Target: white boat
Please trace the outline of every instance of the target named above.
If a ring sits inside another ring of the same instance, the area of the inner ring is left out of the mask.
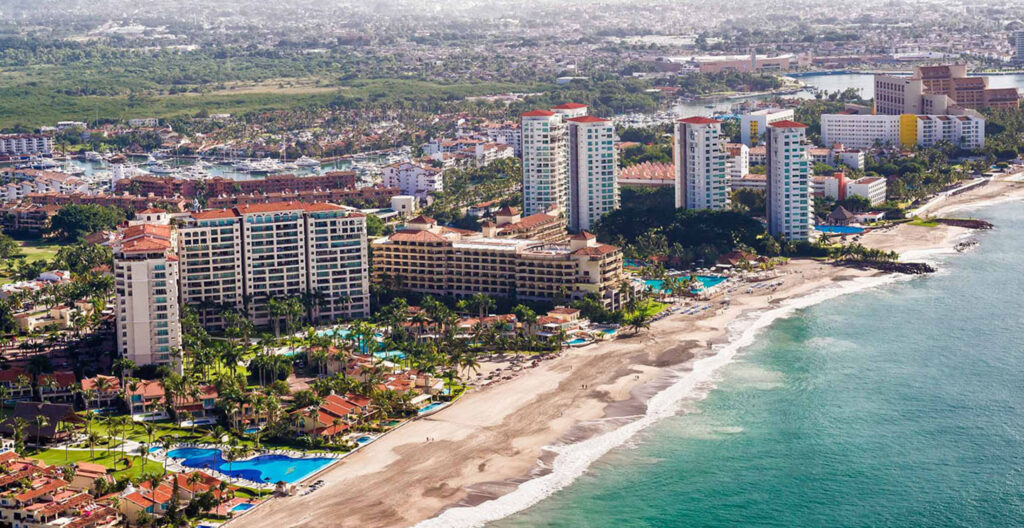
[[[177,173],[178,169],[169,166],[165,164],[157,164],[149,166],[148,170],[153,174],[160,175],[168,175]]]
[[[102,155],[95,151],[89,151],[85,153],[85,158],[87,161],[96,162],[102,161],[103,159]]]
[[[234,165],[235,169],[241,172],[263,174],[281,171],[281,164],[277,161],[271,158],[263,158],[263,159],[255,161],[246,160]]]
[[[320,162],[317,160],[306,156],[302,156],[294,162],[295,165],[301,167],[315,167],[320,165]]]

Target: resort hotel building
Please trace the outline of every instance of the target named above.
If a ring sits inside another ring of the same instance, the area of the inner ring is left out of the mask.
[[[726,168],[728,156],[721,133],[721,121],[704,117],[690,117],[678,121],[675,125],[674,157],[675,167],[675,208],[723,210],[727,208],[729,203],[729,187]]]
[[[577,232],[589,229],[604,214],[619,207],[617,152],[614,147],[614,128],[611,121],[587,115],[587,105],[568,103],[546,110],[533,110],[521,115],[524,214],[528,216],[540,213],[562,214],[567,217],[570,231]]]
[[[822,142],[827,145],[838,144],[854,148],[893,147],[909,148],[914,146],[929,147],[942,141],[946,141],[960,148],[971,149],[983,148],[985,141],[985,119],[972,110],[963,115],[925,115],[911,114],[893,115],[879,114],[875,115],[863,114],[822,114],[821,119]]]
[[[169,360],[160,354],[181,346],[177,323],[181,304],[188,304],[197,310],[201,323],[210,327],[224,327],[220,314],[227,308],[248,314],[256,325],[266,325],[272,322],[268,307],[270,299],[299,296],[306,300],[315,320],[324,322],[343,317],[362,317],[369,314],[369,274],[365,216],[340,206],[326,203],[279,202],[245,205],[229,209],[204,211],[177,216],[173,224],[144,224],[124,229],[115,249],[115,275],[118,279],[118,306],[148,302],[165,305],[173,331],[165,344],[160,329],[154,326],[151,341],[141,338],[119,342],[119,352],[138,364],[163,363]],[[124,313],[126,325],[139,327],[148,322],[149,314],[161,311],[129,310]],[[130,238],[140,230],[151,240],[144,245]],[[144,285],[155,292],[144,298],[139,288]],[[138,263],[142,254],[147,256],[147,266]],[[168,232],[167,243],[160,242],[163,232]]]
[[[808,240],[811,235],[813,220],[813,199],[811,189],[811,165],[805,133],[806,125],[792,121],[779,121],[770,125],[765,137],[766,145],[766,215],[769,233],[774,236],[782,236],[791,241],[799,241]]]
[[[620,286],[625,279],[621,252],[617,247],[598,243],[593,234],[582,232],[571,236],[567,244],[553,244],[537,240],[497,237],[496,226],[484,226],[485,232],[458,230],[439,226],[432,218],[420,216],[408,223],[405,228],[389,236],[372,241],[373,280],[400,289],[442,296],[464,297],[479,293],[528,300],[546,301],[579,299],[592,293],[608,308],[618,308],[624,301],[620,293]]]
[[[1017,108],[1019,104],[1019,94],[1016,88],[988,88],[988,77],[968,76],[965,64],[916,67],[911,77],[900,77],[880,74],[875,76],[875,113],[889,115],[912,114],[940,115],[947,114],[962,114],[964,109],[1001,108]]]

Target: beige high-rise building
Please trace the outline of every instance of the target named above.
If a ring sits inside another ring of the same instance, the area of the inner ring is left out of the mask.
[[[131,226],[122,231],[120,239],[113,246],[116,302],[115,309],[115,329],[118,354],[140,365],[168,365],[180,372],[181,366],[179,355],[182,343],[181,336],[178,283],[179,273],[179,260],[174,251],[175,237],[171,225],[146,224]]]

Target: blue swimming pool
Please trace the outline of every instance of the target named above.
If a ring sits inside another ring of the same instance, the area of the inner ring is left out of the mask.
[[[150,447],[148,450],[149,453],[153,453],[159,451],[164,448],[158,446],[154,446],[156,447]]]
[[[239,512],[246,511],[255,506],[250,503],[239,503],[230,509],[230,511],[235,512]]]
[[[703,285],[705,289],[713,287],[725,281],[727,277],[715,276],[698,276],[697,279]],[[665,281],[649,279],[644,281],[646,287],[649,287],[653,292],[660,293],[671,293],[671,291],[662,289]],[[682,276],[681,279],[686,280],[689,276]],[[692,293],[696,293],[696,291],[692,291]]]
[[[181,448],[169,451],[168,456],[177,459],[183,459],[182,464],[187,467],[199,469],[213,469],[227,475],[243,478],[255,482],[266,482],[275,483],[281,481],[288,483],[294,483],[336,461],[331,458],[304,458],[300,459],[279,455],[263,455],[242,461],[236,461],[231,464],[224,460],[219,449],[191,448]]]
[[[863,232],[866,230],[860,227],[846,226],[815,225],[815,229],[820,232],[838,234],[858,234]]]
[[[373,440],[373,437],[366,436],[362,436],[356,440],[357,444],[362,445],[368,443]]]
[[[246,434],[254,434],[260,431],[260,427],[249,427],[242,431]]]
[[[572,346],[581,345],[587,343],[588,341],[582,338],[575,338],[567,342],[568,344]]]
[[[435,410],[447,404],[440,402],[436,402],[428,405],[424,407],[417,412],[420,414],[424,414]]]
[[[400,361],[405,359],[406,355],[403,351],[393,350],[391,351],[384,351],[374,352],[373,356],[379,359],[394,361],[396,360]]]

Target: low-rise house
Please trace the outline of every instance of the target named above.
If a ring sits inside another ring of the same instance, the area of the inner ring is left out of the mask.
[[[74,464],[75,471],[69,487],[74,490],[89,492],[95,491],[97,478],[110,483],[114,482],[113,476],[107,473],[107,468],[100,464],[85,462],[78,462]]]
[[[82,393],[83,404],[86,409],[105,408],[115,407],[121,400],[121,392],[122,390],[119,378],[111,376],[98,375],[92,378],[86,378],[81,381],[80,385]]]
[[[129,409],[130,414],[137,415],[154,413],[159,414],[164,414],[165,398],[165,391],[161,382],[157,380],[144,380],[137,382],[134,386],[127,387],[126,394],[126,403]]]
[[[8,400],[1,403],[6,406],[11,402],[31,399],[33,396],[33,391],[31,383],[31,376],[23,369],[18,367],[9,368],[0,371],[0,387],[3,387],[8,393]]]
[[[52,373],[39,375],[37,383],[39,392],[39,399],[44,402],[51,403],[66,403],[73,404],[75,400],[75,389],[79,386],[74,373],[70,371],[58,371]]]
[[[297,431],[306,434],[328,437],[336,436],[348,430],[350,426],[371,413],[368,399],[358,399],[352,395],[341,396],[332,394],[324,398],[319,405],[293,411],[292,415]]]
[[[177,396],[173,398],[172,409],[177,420],[181,421],[190,420],[196,423],[202,423],[214,420],[218,411],[217,405],[218,393],[215,387],[210,384],[199,387],[198,395],[185,397]]]

